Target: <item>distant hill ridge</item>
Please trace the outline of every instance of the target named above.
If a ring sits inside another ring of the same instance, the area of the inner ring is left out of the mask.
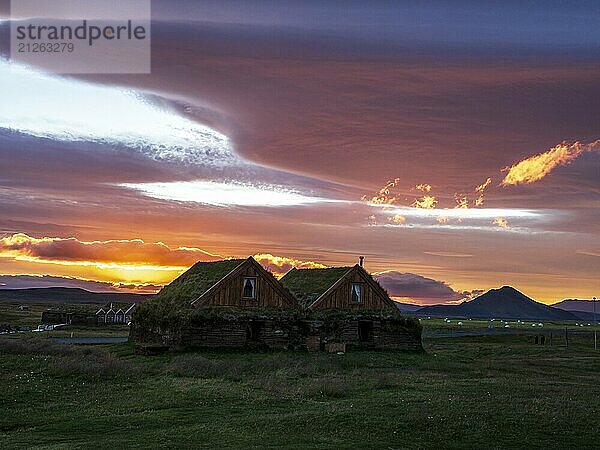
[[[575,311],[580,312],[593,313],[593,300],[570,299],[566,299],[550,306],[557,308],[568,311]],[[598,300],[596,303],[596,313],[600,315],[600,303]]]
[[[578,316],[568,311],[543,304],[532,299],[511,286],[503,286],[497,289],[492,289],[472,300],[455,305],[440,305],[426,306],[417,310],[414,314],[420,315],[454,317],[460,317],[510,319],[540,320],[555,321],[564,321],[579,320]]]
[[[137,303],[143,301],[152,295],[142,294],[111,292],[93,292],[80,288],[48,287],[50,288],[3,289],[0,289],[0,302],[45,303],[58,303],[105,304],[110,302],[129,303]]]

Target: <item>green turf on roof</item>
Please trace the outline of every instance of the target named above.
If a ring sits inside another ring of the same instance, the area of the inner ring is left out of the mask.
[[[180,303],[190,303],[199,297],[217,282],[246,260],[240,259],[232,259],[210,262],[198,262],[159,292],[155,300],[159,300]]]
[[[313,302],[325,292],[339,279],[351,269],[351,267],[332,267],[334,268],[314,269],[294,269],[287,273],[280,281],[296,298],[303,306],[307,306]]]

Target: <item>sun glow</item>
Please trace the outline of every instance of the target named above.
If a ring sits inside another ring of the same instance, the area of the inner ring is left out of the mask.
[[[128,284],[141,286],[150,284],[155,285],[162,285],[167,284],[186,270],[189,266],[161,266],[153,264],[144,265],[136,264],[84,261],[46,260],[38,258],[25,256],[17,256],[10,259],[12,266],[26,268],[28,273],[43,273],[47,275],[76,277],[82,279],[119,284]]]

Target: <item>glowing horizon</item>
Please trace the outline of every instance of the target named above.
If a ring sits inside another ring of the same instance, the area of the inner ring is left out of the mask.
[[[188,8],[153,6],[152,74],[60,76],[0,59],[0,254],[0,274],[45,274],[118,283],[164,284],[196,261],[265,254],[263,263],[278,273],[295,264],[348,265],[364,254],[370,271],[413,275],[419,287],[437,287],[448,302],[468,292],[509,284],[544,302],[598,294],[599,249],[597,169],[600,159],[596,113],[599,91],[596,43],[599,32],[589,8],[553,5],[506,25],[517,9],[507,4],[474,8],[433,4],[420,11],[386,2],[374,10],[351,3],[342,18],[336,5],[288,4],[267,15],[240,2],[237,12],[198,4]],[[541,19],[550,10],[567,19],[560,27]],[[476,17],[485,17],[489,22],[473,28]],[[426,26],[414,28],[416,17]],[[1,18],[3,32],[11,24]]]

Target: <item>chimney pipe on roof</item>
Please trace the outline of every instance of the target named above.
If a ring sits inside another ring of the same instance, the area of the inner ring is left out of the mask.
[[[364,256],[359,256],[359,263],[360,267],[363,267],[364,261]]]

